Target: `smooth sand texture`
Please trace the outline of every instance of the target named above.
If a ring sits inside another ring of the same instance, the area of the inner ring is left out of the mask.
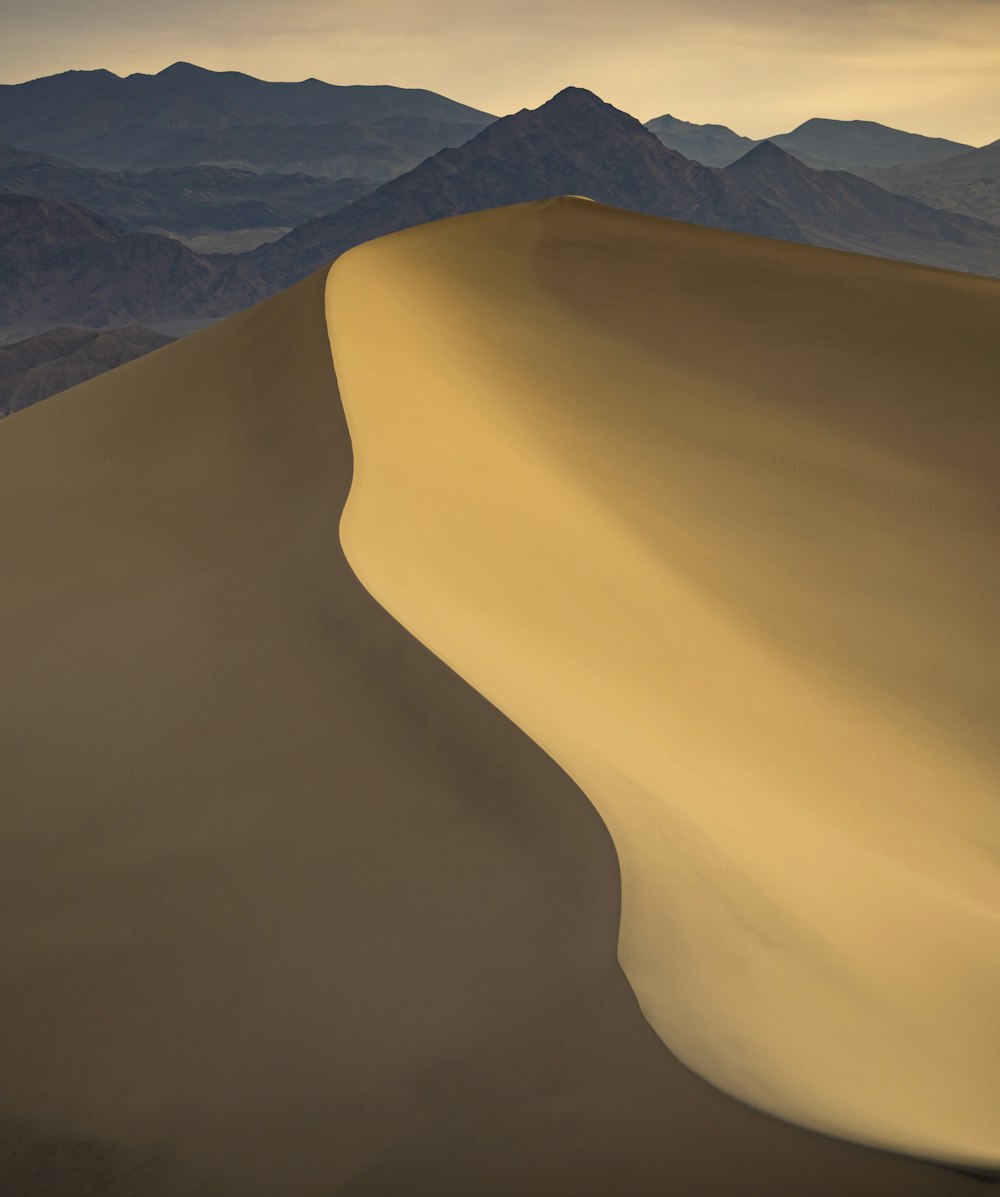
[[[619,876],[611,841],[587,799],[533,742],[384,613],[356,581],[339,548],[338,525],[350,482],[351,452],[331,370],[320,276],[267,304],[11,418],[0,425],[2,698],[0,733],[0,1192],[5,1197],[663,1197],[803,1197],[947,1197],[981,1191],[973,1179],[801,1131],[730,1100],[677,1063],[645,1022],[615,961]]]
[[[649,1021],[679,1058],[728,1092],[808,1126],[919,1155],[1000,1168],[1000,764],[997,745],[1000,575],[1000,286],[997,282],[685,226],[563,198],[425,226],[357,248],[333,265],[327,292],[333,352],[356,453],[356,478],[341,530],[347,557],[372,595],[513,720],[575,777],[607,823],[622,862],[623,906],[619,958]]]

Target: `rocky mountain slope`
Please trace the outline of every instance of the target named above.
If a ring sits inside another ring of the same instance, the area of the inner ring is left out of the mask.
[[[932,207],[846,172],[814,170],[774,144],[763,143],[725,170],[707,167],[665,146],[652,131],[584,89],[567,88],[543,106],[496,121],[460,147],[445,148],[413,169],[342,206],[345,189],[361,185],[200,167],[130,174],[81,168],[62,160],[10,149],[0,154],[0,182],[38,193],[59,192],[59,199],[0,193],[0,245],[8,264],[0,285],[0,340],[10,341],[66,324],[94,327],[139,324],[177,334],[243,307],[292,283],[357,244],[400,229],[462,213],[558,195],[583,195],[614,206],[699,224],[983,274],[1000,275],[1000,229],[983,221]],[[236,230],[229,257],[194,252],[174,239],[135,229],[166,226],[170,218],[179,237],[212,221]],[[307,205],[331,205],[277,240],[237,254],[245,226],[254,223],[270,235]]]
[[[364,127],[341,121],[286,126],[276,123],[237,125],[221,129],[151,129],[141,124],[90,140],[85,157],[112,168],[146,171],[161,167],[216,165],[263,172],[300,173],[332,178],[351,177],[384,181],[404,172],[444,147],[461,145],[487,125],[487,120],[460,122],[393,116]],[[73,146],[67,152],[73,159],[81,156]]]
[[[883,187],[898,194],[907,195],[933,206],[946,209],[1000,224],[1000,140],[979,149],[975,149],[938,162],[905,165],[884,169],[865,170],[866,176]]]
[[[1000,275],[1000,246],[994,226],[897,196],[848,172],[814,170],[783,149],[767,141],[724,170],[705,167],[666,147],[650,130],[584,89],[568,88],[536,110],[526,110],[496,122],[462,148],[445,151],[338,212],[311,222],[239,259],[252,284],[271,291],[287,285],[356,244],[396,230],[452,215],[559,194],[578,194],[616,206],[700,224],[984,274]]]
[[[950,268],[985,275],[1000,275],[1000,228],[956,213],[945,212],[889,192],[864,179],[843,171],[821,171],[812,169],[773,143],[764,142],[727,169],[725,173],[773,204],[794,221],[810,244]]]
[[[101,330],[63,326],[7,346],[0,346],[0,417],[6,416],[170,343],[173,338],[138,326]]]
[[[536,110],[525,110],[497,121],[459,149],[445,149],[410,172],[336,213],[307,223],[276,242],[263,246],[241,260],[250,279],[272,291],[284,287],[355,245],[396,230],[453,215],[562,194],[580,194],[607,204],[686,221],[795,240],[802,239],[795,223],[770,202],[723,173],[694,162],[667,148],[636,120],[581,88],[567,88]]]
[[[375,183],[349,178],[335,180],[300,174],[262,174],[247,170],[208,166],[167,168],[143,172],[117,172],[79,166],[38,152],[0,145],[0,191],[10,191],[85,205],[127,231],[152,230],[194,235],[216,230],[283,227],[290,228],[316,216],[330,213],[374,189]]]
[[[0,255],[5,265],[0,277],[0,335],[8,341],[66,323],[94,327],[128,323],[179,326],[192,321],[205,321],[253,303],[260,292],[224,260],[199,256],[174,239],[154,234],[124,232],[85,207],[60,201],[7,193],[0,195]]]

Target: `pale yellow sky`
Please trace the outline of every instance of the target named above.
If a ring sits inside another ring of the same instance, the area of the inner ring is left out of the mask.
[[[585,86],[644,120],[666,112],[698,122],[718,121],[756,138],[788,130],[810,116],[872,119],[906,129],[978,144],[1000,139],[1000,0],[563,0],[408,0],[172,0],[153,4],[138,0],[32,0],[31,4],[0,0],[6,8],[0,54],[0,80],[10,82],[67,69],[103,66],[117,72],[156,71],[178,59],[217,69],[236,69],[274,80],[314,76],[336,83],[383,83],[427,87],[497,114],[536,105],[567,84]]]

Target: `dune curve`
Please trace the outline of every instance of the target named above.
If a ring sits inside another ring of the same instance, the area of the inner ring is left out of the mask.
[[[679,1065],[645,1022],[615,959],[619,898],[617,864],[605,829],[579,789],[530,739],[385,613],[360,585],[339,547],[338,525],[352,475],[351,448],[331,366],[322,273],[259,307],[9,418],[0,427],[0,555],[5,577],[0,592],[0,955],[0,1192],[21,1197],[510,1197],[524,1195],[662,1197],[667,1184],[691,1197],[814,1194],[818,1197],[945,1197],[979,1190],[972,1179],[801,1131],[732,1101]]]
[[[996,401],[1000,286],[993,281],[703,229],[562,198],[448,220],[354,248],[331,268],[326,301],[331,344],[355,452],[355,478],[340,530],[346,557],[372,596],[562,764],[593,802],[613,836],[623,873],[619,958],[650,1024],[680,1058],[723,1090],[805,1126],[908,1153],[985,1168],[1000,1167],[1000,830],[996,598],[1000,592],[1000,409]]]

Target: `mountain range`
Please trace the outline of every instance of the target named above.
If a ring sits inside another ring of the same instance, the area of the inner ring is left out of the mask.
[[[329,213],[371,191],[377,184],[350,177],[336,180],[297,173],[263,173],[215,166],[176,167],[140,172],[88,168],[35,151],[0,145],[0,190],[83,204],[124,230],[169,232],[184,238],[216,232],[255,229],[289,229],[320,214]]]
[[[706,167],[666,147],[649,129],[584,89],[567,88],[541,107],[498,120],[462,148],[444,150],[413,170],[331,215],[314,220],[240,258],[238,269],[267,292],[283,288],[355,245],[403,228],[453,215],[561,194],[577,194],[620,207],[693,223],[979,273],[1000,275],[1000,228],[954,213],[946,213],[898,196],[848,172],[812,169],[772,142],[756,144],[747,155],[723,170]]]
[[[767,139],[810,164],[852,170],[863,167],[881,166],[890,163],[909,163],[937,161],[972,148],[962,143],[901,131],[870,121],[855,120],[847,121],[814,118],[805,122],[789,133],[779,134]]]
[[[889,192],[846,171],[812,169],[772,142],[763,142],[726,169],[725,173],[773,204],[794,221],[800,238],[809,244],[1000,277],[1000,227],[956,213],[943,211]]]
[[[0,143],[54,153],[82,165],[126,170],[141,161],[145,166],[190,165],[242,153],[245,166],[255,137],[245,130],[265,126],[270,155],[277,153],[275,127],[289,128],[292,145],[302,126],[321,125],[365,126],[390,118],[395,121],[382,132],[384,137],[426,136],[433,127],[449,123],[484,125],[492,116],[428,91],[387,86],[338,86],[311,79],[295,83],[271,83],[236,72],[213,72],[181,61],[154,75],[137,73],[123,78],[106,70],[72,71],[20,84],[0,86]],[[227,145],[221,131],[242,129],[243,142],[235,133],[236,148]],[[190,143],[202,143],[203,149],[192,151]]]
[[[892,165],[936,162],[974,148],[962,143],[905,132],[870,121],[811,118],[791,131],[763,139],[779,146],[808,165],[821,169],[842,169],[851,170],[883,168]],[[665,145],[707,165],[726,167],[761,142],[738,134],[726,126],[715,124],[694,124],[666,114],[647,122],[647,126]]]
[[[667,114],[646,122],[646,127],[665,145],[691,159],[707,166],[724,167],[737,159],[759,143],[753,139],[741,135],[726,126],[718,124],[699,124],[688,122]]]
[[[179,335],[278,291],[356,245],[391,232],[449,216],[562,194],[582,195],[622,208],[708,226],[977,273],[1000,275],[1000,227],[983,218],[1000,211],[1000,143],[977,150],[867,122],[815,120],[761,143],[719,125],[694,125],[666,115],[644,125],[581,88],[567,87],[544,105],[499,119],[432,93],[387,87],[335,87],[315,81],[282,85],[178,64],[156,75],[115,76],[107,72],[72,72],[0,90],[0,163],[0,343],[44,333],[56,326],[145,326],[158,335]],[[188,155],[188,162],[134,170],[87,164],[86,159],[131,160],[134,149],[147,163]],[[340,179],[323,174],[340,153],[348,173]],[[297,171],[308,148],[316,173]],[[200,162],[214,151],[223,163]],[[846,158],[851,171],[830,165]]]
[[[941,161],[869,169],[864,172],[868,178],[890,191],[909,196],[931,206],[943,208],[1000,224],[1000,140],[983,147],[967,151]]]
[[[912,198],[930,207],[943,209],[1000,225],[1000,141],[978,148],[945,139],[904,132],[870,121],[842,121],[813,118],[788,133],[765,139],[811,167],[826,170],[845,170],[870,180],[885,190]],[[729,166],[761,143],[718,124],[695,124],[666,114],[645,124],[665,145],[700,163],[718,167]]]
[[[160,128],[140,121],[99,135],[82,147],[74,143],[57,146],[59,152],[80,165],[95,165],[107,169],[148,171],[156,168],[211,165],[263,172],[302,173],[334,178],[353,177],[382,181],[404,172],[444,146],[460,145],[485,127],[487,120],[447,121],[396,114],[362,126],[340,121],[294,125],[272,123],[234,125],[222,128]]]
[[[685,221],[794,240],[800,239],[794,222],[770,202],[735,180],[668,149],[636,120],[581,88],[566,88],[542,106],[498,120],[461,148],[443,150],[413,170],[333,214],[304,224],[279,241],[265,245],[242,259],[239,267],[269,290],[279,290],[360,242],[430,220],[562,194],[583,195],[603,203]]]
[[[179,332],[251,304],[261,296],[259,291],[231,267],[229,258],[212,258],[195,253],[173,238],[154,234],[124,232],[85,207],[60,201],[0,192],[0,325],[3,340],[13,340],[63,324],[96,327],[141,323],[166,325]]]

